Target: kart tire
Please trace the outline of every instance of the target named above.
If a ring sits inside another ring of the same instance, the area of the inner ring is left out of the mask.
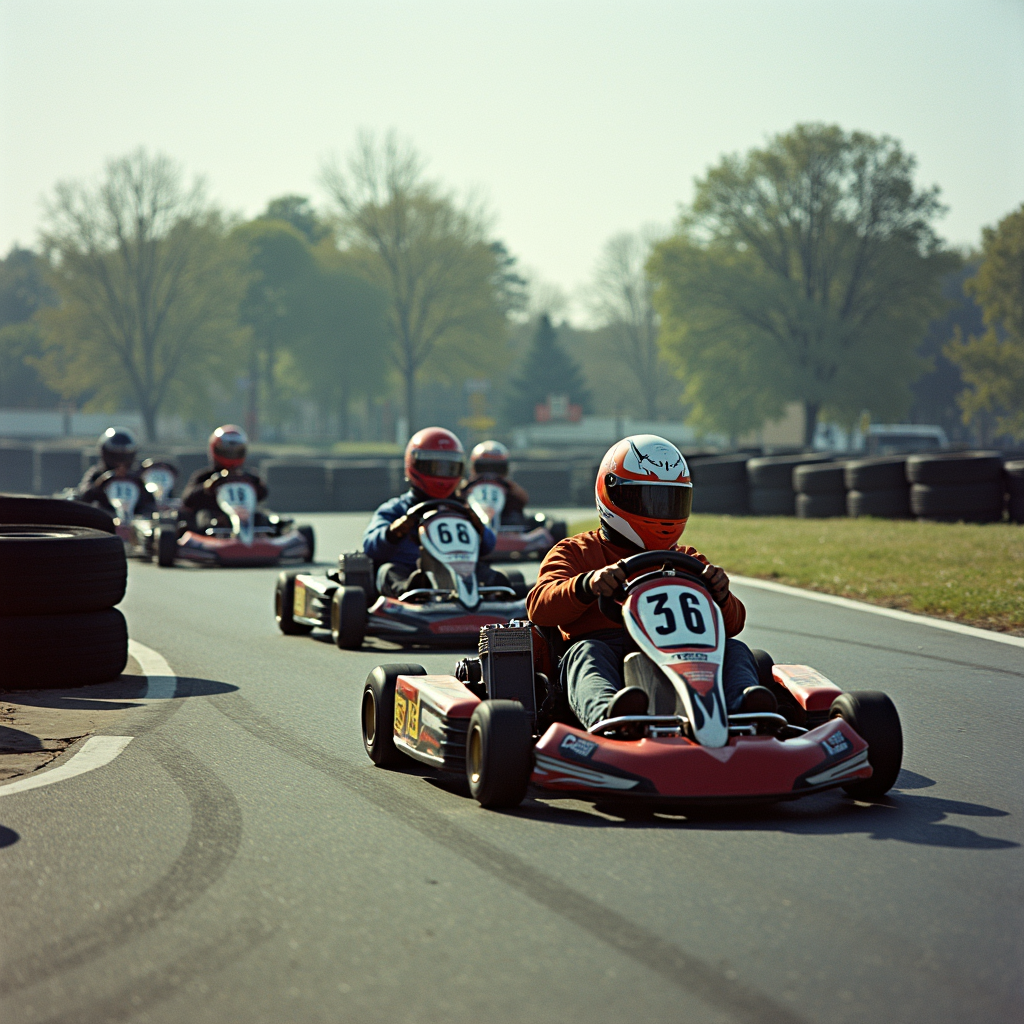
[[[836,493],[797,493],[796,498],[796,515],[800,518],[825,518],[842,517],[846,515],[847,505],[845,491]]]
[[[797,466],[792,473],[792,484],[794,491],[808,495],[845,495],[845,466],[841,463],[827,463],[823,464],[810,464]]]
[[[845,486],[848,491],[870,491],[907,490],[908,484],[906,473],[906,455],[897,457],[885,457],[851,460],[846,463],[844,472]]]
[[[30,524],[80,526],[112,534],[116,533],[113,517],[102,509],[78,501],[9,494],[0,494],[0,524]]]
[[[893,489],[851,490],[847,492],[846,499],[847,515],[852,518],[864,516],[893,519],[906,519],[911,517],[909,490],[909,485],[904,484]]]
[[[68,687],[88,685],[114,680],[124,670],[128,657],[128,636],[126,622],[120,610],[113,608],[107,610],[73,614],[23,615],[0,618],[0,690]]]
[[[408,759],[395,745],[393,728],[395,687],[399,675],[426,675],[426,670],[418,664],[393,663],[375,667],[369,674],[364,685],[360,708],[361,728],[364,747],[371,760],[377,767],[386,768],[394,767]]]
[[[707,514],[743,515],[748,513],[749,499],[748,487],[745,478],[737,482],[722,484],[694,484],[692,512]]]
[[[113,607],[124,598],[127,579],[127,566],[124,546],[120,538],[103,531],[79,526],[55,525],[0,525],[0,615],[16,617],[35,615],[96,612]]]
[[[178,535],[177,526],[158,526],[154,532],[154,545],[156,552],[158,565],[162,567],[173,567],[175,563],[178,545]]]
[[[994,522],[1002,520],[1004,500],[1003,484],[999,479],[966,485],[948,484],[913,484],[910,489],[910,503],[913,514],[922,519],[936,519],[941,521]]]
[[[331,634],[336,645],[341,649],[357,650],[362,646],[365,635],[367,619],[367,605],[365,592],[361,587],[351,586],[340,586],[333,594],[331,605]]]
[[[306,560],[307,563],[312,563],[315,558],[315,537],[314,528],[310,525],[302,525],[297,528],[297,532],[306,540],[308,547],[308,554]]]
[[[1019,495],[1011,494],[1009,501],[1009,513],[1010,521],[1017,524],[1024,524],[1024,494]]]
[[[275,617],[280,630],[284,635],[307,635],[312,632],[313,626],[296,622],[293,617],[295,584],[295,578],[301,570],[282,571],[278,577],[275,593]]]
[[[1002,475],[1003,463],[1000,453],[982,451],[909,455],[906,459],[906,475],[909,483],[927,485],[953,485],[960,486],[998,481]]]
[[[567,536],[568,527],[566,522],[560,520],[550,523],[549,532],[556,543],[563,539]]]
[[[868,760],[874,772],[871,778],[844,784],[843,789],[854,799],[874,799],[882,796],[894,785],[900,772],[903,752],[903,741],[901,725],[897,710],[887,694],[876,691],[856,691],[841,694],[832,703],[829,714],[830,718],[842,717],[868,744]]]
[[[1024,498],[1024,460],[1013,460],[1005,463],[1004,468],[1006,485],[1006,489],[1011,497],[1015,497]]]
[[[529,717],[519,701],[503,700],[485,700],[474,709],[467,734],[466,761],[467,778],[472,796],[486,809],[516,808],[524,799],[533,768],[533,741]]]

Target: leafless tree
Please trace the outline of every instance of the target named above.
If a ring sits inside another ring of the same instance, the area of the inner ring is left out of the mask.
[[[672,378],[661,359],[658,343],[659,320],[653,304],[652,283],[646,271],[646,264],[654,245],[662,235],[654,228],[648,227],[637,233],[622,233],[610,239],[602,252],[591,289],[591,303],[594,314],[613,332],[619,344],[622,361],[636,380],[644,405],[644,413],[649,420],[657,418],[660,398]]]
[[[494,244],[487,240],[486,221],[479,209],[456,202],[453,196],[425,177],[423,161],[411,147],[390,134],[379,143],[371,134],[363,133],[345,169],[334,163],[324,168],[323,181],[338,210],[340,233],[354,255],[361,255],[369,276],[385,287],[391,298],[395,343],[391,358],[403,381],[405,413],[409,431],[416,429],[416,384],[419,371],[440,345],[453,350],[456,359],[493,345],[505,328],[502,288],[503,273]]]
[[[228,254],[219,216],[207,203],[201,181],[184,186],[180,169],[164,155],[151,156],[141,149],[128,156],[110,161],[100,185],[91,188],[79,182],[63,182],[56,187],[43,240],[60,306],[41,317],[50,352],[43,370],[52,385],[70,398],[87,392],[106,405],[133,400],[141,413],[148,438],[155,440],[158,414],[174,390],[194,389],[205,371],[224,357],[238,337],[236,314],[244,279]]]

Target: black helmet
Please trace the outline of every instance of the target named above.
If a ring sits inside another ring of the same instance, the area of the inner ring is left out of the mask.
[[[137,453],[137,441],[132,432],[126,428],[118,427],[111,427],[106,430],[99,440],[99,449],[102,460],[107,469],[112,469],[118,466],[130,467],[134,461]]]

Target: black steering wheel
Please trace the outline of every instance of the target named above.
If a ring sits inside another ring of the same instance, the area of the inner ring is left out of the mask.
[[[450,498],[429,499],[410,507],[406,514],[411,518],[420,519],[429,512],[444,509],[459,512],[468,518],[468,511],[466,506],[463,502]]]
[[[645,570],[660,568],[673,568],[704,586],[702,575],[707,567],[704,563],[694,557],[681,552],[668,550],[643,551],[622,561],[622,565],[627,577],[627,583],[619,588],[611,595],[601,595],[598,599],[598,606],[601,614],[611,621],[618,623],[622,622],[622,605],[630,586],[629,578]]]

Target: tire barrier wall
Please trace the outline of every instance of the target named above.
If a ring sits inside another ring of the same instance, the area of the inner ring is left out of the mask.
[[[847,514],[852,517],[866,516],[903,519],[911,518],[909,487],[906,477],[906,456],[886,457],[852,460],[845,464],[845,475]]]
[[[751,456],[744,454],[711,457],[696,457],[688,461],[694,486],[693,501],[693,512],[700,513],[743,515],[749,512],[749,492],[746,466]]]
[[[1,446],[0,451],[0,491],[20,494],[31,493],[34,489],[34,452],[30,447],[20,446]]]
[[[27,689],[77,686],[109,681],[122,673],[128,658],[128,629],[122,614],[115,606],[123,599],[127,581],[127,564],[123,543],[113,532],[93,528],[97,515],[110,522],[103,512],[74,502],[1,495],[0,504],[0,689]],[[58,515],[63,517],[63,523],[49,522]]]
[[[1006,463],[1004,468],[1006,475],[1006,483],[1008,495],[1009,521],[1020,524],[1024,523],[1024,460],[1014,460]]]
[[[913,455],[907,457],[906,475],[910,485],[910,504],[912,513],[918,518],[939,521],[996,522],[1002,520],[1005,501],[1006,485],[1001,454],[997,452],[965,452],[955,453]]]
[[[796,514],[796,493],[793,486],[793,474],[795,469],[801,465],[831,462],[831,456],[826,453],[810,453],[797,455],[760,457],[751,459],[745,464],[749,488],[749,507],[752,514],[762,516],[792,516]]]
[[[796,466],[792,472],[792,486],[796,496],[795,507],[797,516],[801,518],[828,518],[846,515],[846,493],[843,464],[838,463],[810,463]]]
[[[520,464],[511,469],[511,477],[529,492],[531,506],[563,506],[573,503],[573,470],[568,467],[532,467],[527,464]]]

